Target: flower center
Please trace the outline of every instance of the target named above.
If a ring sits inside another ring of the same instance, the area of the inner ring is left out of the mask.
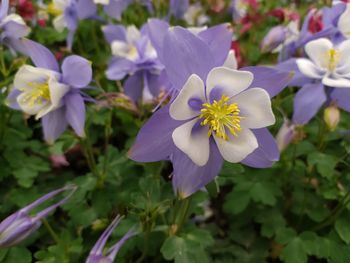
[[[340,60],[340,52],[338,50],[334,49],[329,49],[327,53],[328,59],[329,59],[328,66],[327,66],[330,71],[334,71],[334,70],[337,66]]]
[[[51,14],[53,16],[58,16],[62,14],[63,13],[62,10],[58,9],[55,4],[56,3],[52,2],[48,4],[47,9],[47,13]]]
[[[28,103],[30,106],[34,106],[36,104],[42,104],[44,100],[47,101],[51,100],[50,99],[50,94],[48,82],[40,83],[34,83],[30,82],[29,84],[28,82],[28,86],[32,88],[30,91],[26,92],[27,93],[23,100],[24,103]]]
[[[228,104],[229,97],[222,95],[221,99],[217,101],[215,99],[212,104],[208,103],[202,104],[203,108],[201,110],[200,118],[204,119],[201,123],[202,126],[207,125],[209,126],[208,137],[214,132],[218,137],[228,141],[229,139],[227,131],[231,133],[232,135],[237,136],[237,132],[241,131],[240,123],[242,118],[243,117],[239,116],[240,112],[237,103]]]

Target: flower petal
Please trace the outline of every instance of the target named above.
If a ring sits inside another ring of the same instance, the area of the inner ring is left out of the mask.
[[[335,88],[350,88],[350,79],[344,78],[338,78],[336,79],[328,77],[324,77],[322,80],[322,83],[326,86],[332,87]]]
[[[64,59],[62,66],[63,81],[68,84],[74,87],[81,88],[85,87],[91,82],[92,76],[92,71],[91,62],[90,62],[84,58],[76,55],[72,55]]]
[[[198,117],[196,119],[189,121],[178,127],[173,131],[172,136],[175,146],[185,153],[196,165],[200,166],[204,166],[208,162],[209,156],[209,146],[208,127],[196,127],[196,124],[200,125]]]
[[[237,60],[235,56],[235,52],[234,50],[230,50],[229,54],[228,54],[226,59],[223,65],[225,67],[231,69],[236,69],[238,68],[238,64]]]
[[[297,93],[294,99],[294,111],[292,120],[295,124],[299,124],[301,125],[305,124],[311,120],[317,113],[322,106],[326,102],[327,98],[325,92],[324,87],[322,83],[317,83],[315,84],[307,84],[302,87]]]
[[[345,11],[342,14],[339,18],[338,25],[339,30],[348,38],[349,37],[350,29],[350,5],[345,5],[346,7]]]
[[[240,162],[244,159],[255,150],[258,146],[258,142],[255,135],[249,128],[244,128],[239,132],[237,137],[229,133],[229,140],[227,141],[220,138],[215,135],[213,136],[216,142],[218,148],[223,158],[227,161],[232,163],[236,163]]]
[[[306,76],[310,78],[317,79],[321,79],[325,73],[326,72],[322,71],[318,68],[316,66],[312,61],[304,58],[301,58],[296,60],[297,65],[299,70]]]
[[[336,105],[348,112],[350,112],[350,89],[333,89],[331,96],[332,100],[335,101]]]
[[[317,66],[322,68],[326,65],[328,65],[329,59],[328,55],[327,55],[329,50],[333,48],[333,44],[329,39],[325,38],[321,38],[313,41],[308,42],[305,46],[305,51],[306,53],[309,57]]]
[[[211,91],[215,88],[219,88],[225,96],[231,97],[239,93],[248,88],[251,84],[253,80],[253,74],[247,71],[241,71],[230,69],[223,67],[214,68],[209,72],[206,83],[206,95],[209,100]]]
[[[126,39],[126,34],[125,27],[120,25],[115,25],[112,24],[101,27],[104,34],[105,38],[110,45],[114,40],[124,41],[125,43]]]
[[[204,89],[205,89],[203,81],[196,75],[192,74],[185,84],[176,98],[170,106],[169,112],[171,117],[176,120],[187,120],[197,116],[201,113],[190,107],[189,102],[191,98],[195,98],[201,100],[204,104],[205,100]]]
[[[256,129],[266,127],[271,125],[275,123],[275,117],[272,110],[270,98],[268,94],[264,89],[258,88],[251,88],[235,96],[230,101],[235,102],[238,104],[238,108],[242,111],[240,115],[244,117],[241,121],[242,126],[249,128]]]

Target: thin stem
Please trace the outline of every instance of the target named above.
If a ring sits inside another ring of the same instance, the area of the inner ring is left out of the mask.
[[[95,158],[93,154],[92,147],[89,140],[87,135],[86,138],[82,139],[79,138],[82,148],[88,164],[90,171],[97,177],[99,177],[97,170]]]
[[[187,219],[188,215],[190,209],[191,197],[188,197],[188,198],[177,201],[179,202],[179,204],[176,208],[176,213],[175,213],[173,222],[174,222],[171,226],[169,231],[169,235],[174,235],[178,232],[180,231],[184,224]]]
[[[61,244],[61,241],[57,234],[55,232],[50,225],[46,219],[44,219],[46,218],[42,219],[43,224],[53,239],[57,244]]]

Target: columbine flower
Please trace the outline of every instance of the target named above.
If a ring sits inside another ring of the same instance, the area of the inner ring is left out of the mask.
[[[232,32],[224,25],[211,28],[196,35],[180,27],[171,28],[166,32],[159,31],[160,26],[151,23],[149,27],[152,36],[158,34],[162,35],[156,43],[158,53],[163,55],[161,59],[174,89],[179,94],[174,96],[171,103],[157,111],[139,132],[135,143],[129,152],[129,157],[136,161],[145,162],[153,162],[161,160],[171,160],[174,169],[173,178],[173,189],[182,198],[189,196],[211,181],[219,173],[224,159],[233,162],[240,162],[253,167],[269,167],[279,156],[277,146],[272,136],[265,127],[274,123],[274,117],[271,109],[269,96],[273,96],[283,89],[290,79],[289,74],[280,72],[271,68],[261,67],[249,67],[239,71],[221,66],[225,65],[236,65],[232,61],[228,63],[227,56],[231,47]],[[214,39],[218,41],[209,41]]]
[[[113,80],[118,80],[123,79],[127,74],[129,76],[124,85],[125,93],[135,101],[138,101],[141,97],[143,102],[148,102],[159,95],[160,91],[165,89],[166,79],[163,73],[164,66],[159,61],[156,51],[152,45],[144,29],[140,31],[134,26],[129,26],[127,27],[110,25],[103,28],[104,33],[107,40],[111,45],[113,57],[106,72],[107,78]]]
[[[189,0],[170,0],[169,13],[169,15],[173,15],[178,19],[183,19],[185,14],[189,7]]]
[[[350,4],[347,4],[345,10],[341,15],[339,18],[338,24],[338,28],[345,38],[350,38],[350,28],[349,30],[350,22]]]
[[[41,220],[46,217],[59,206],[63,205],[70,197],[76,190],[76,186],[67,186],[60,189],[51,192],[47,194],[30,204],[11,215],[5,219],[0,223],[0,248],[9,247],[16,245],[25,239],[39,228],[41,224]],[[60,201],[39,212],[35,215],[28,215],[32,210],[46,201],[65,191],[71,191],[70,194]]]
[[[87,257],[86,263],[99,263],[110,262],[110,263],[114,262],[114,260],[118,252],[125,242],[130,238],[136,234],[134,230],[129,230],[119,241],[108,250],[106,254],[103,253],[104,248],[109,237],[112,233],[115,228],[120,222],[122,218],[118,215],[108,227],[101,236],[91,251],[88,258]]]
[[[175,146],[185,153],[196,165],[203,166],[208,163],[209,157],[211,140],[214,140],[219,151],[223,158],[227,161],[235,163],[240,162],[244,159],[258,147],[257,139],[252,130],[262,128],[274,124],[275,120],[271,107],[270,99],[268,93],[264,90],[260,88],[254,88],[248,89],[253,81],[253,74],[246,71],[238,71],[232,70],[222,67],[218,67],[210,70],[205,85],[201,78],[194,74],[187,81],[177,97],[170,106],[169,113],[174,120],[187,121],[173,131],[172,136]]]
[[[340,119],[340,112],[338,108],[336,106],[332,105],[331,105],[324,110],[324,120],[327,126],[330,131],[334,131],[337,127],[339,123]]]
[[[320,79],[324,85],[332,87],[346,88],[350,88],[350,65],[349,67],[350,59],[348,55],[350,51],[350,40],[342,42],[339,46],[335,46],[331,41],[325,38],[323,38],[312,41],[305,45],[305,51],[309,58],[310,59],[303,58],[297,59],[296,62],[300,71],[306,76],[313,79]]]
[[[3,0],[0,5],[0,44],[4,44],[16,50],[20,51],[18,45],[18,39],[22,38],[28,35],[30,31],[30,29],[25,23],[22,17],[16,14],[8,14],[9,4],[9,0]]]
[[[284,118],[284,120],[283,124],[278,132],[276,136],[277,145],[280,152],[284,151],[293,140],[296,136],[296,134],[297,134],[295,125],[289,120],[286,118]]]
[[[55,17],[53,21],[53,25],[57,31],[62,32],[66,28],[68,28],[67,43],[67,48],[71,49],[75,32],[77,29],[79,21],[84,19],[91,18],[95,16],[97,8],[93,1],[94,0],[53,0],[47,7],[47,12]]]
[[[14,83],[14,88],[8,97],[8,103],[10,107],[21,110],[30,115],[35,115],[36,119],[42,119],[44,135],[45,139],[49,142],[54,141],[66,128],[68,123],[79,136],[84,136],[85,110],[84,98],[82,96],[80,89],[84,88],[91,82],[92,74],[91,63],[84,58],[74,55],[67,57],[63,62],[60,70],[57,62],[53,54],[47,49],[41,45],[26,39],[24,45],[27,51],[36,67],[25,65],[21,67],[15,76]]]

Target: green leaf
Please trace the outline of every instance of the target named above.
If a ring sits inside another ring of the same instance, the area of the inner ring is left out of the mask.
[[[165,259],[170,260],[174,259],[176,257],[183,257],[186,253],[187,249],[186,245],[186,241],[182,238],[177,236],[173,236],[168,238],[167,238],[161,248],[161,252]]]
[[[350,217],[347,213],[347,215],[343,215],[335,221],[335,230],[336,230],[338,234],[345,243],[349,245],[350,243],[350,224],[349,226],[350,221]]]
[[[30,263],[32,262],[32,258],[31,254],[29,250],[23,247],[14,247],[10,249],[9,250],[6,257],[6,258],[4,262],[9,263]]]
[[[284,247],[280,257],[285,263],[306,263],[308,259],[302,240],[298,237],[297,237],[295,238],[294,238]]]
[[[317,170],[320,174],[322,177],[329,178],[329,179],[333,177],[334,170],[337,164],[338,160],[335,156],[327,155],[323,153],[314,152],[309,155],[307,160],[309,165],[316,165]]]
[[[276,199],[275,197],[279,192],[276,185],[272,183],[261,181],[263,182],[258,182],[254,184],[250,191],[251,198],[256,202],[260,202],[266,205],[270,205],[272,206],[276,203]]]
[[[236,189],[227,195],[225,204],[224,205],[224,210],[228,213],[234,214],[238,214],[245,210],[249,204],[250,200],[250,197],[249,192],[245,191],[237,191]]]

